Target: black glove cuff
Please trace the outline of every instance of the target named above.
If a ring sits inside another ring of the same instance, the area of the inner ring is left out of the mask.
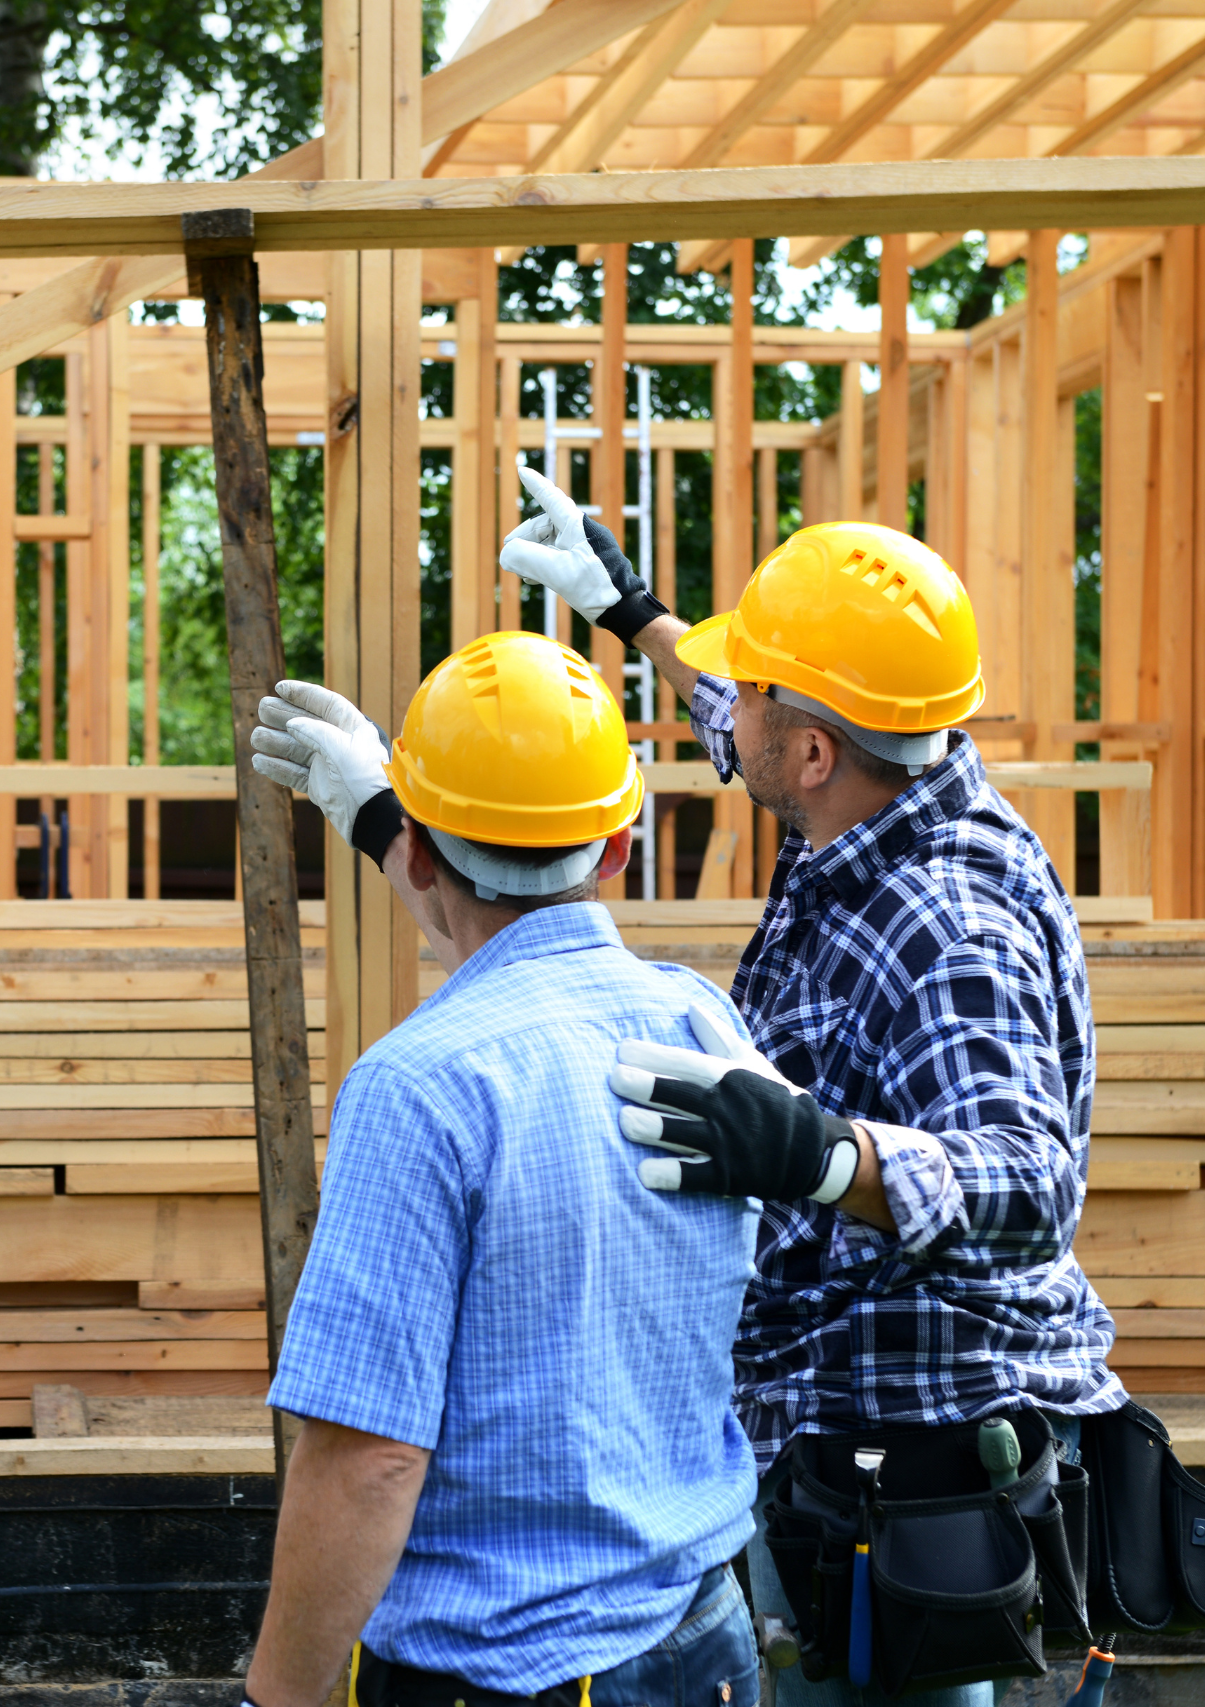
[[[857,1142],[857,1134],[852,1124],[844,1118],[824,1115],[823,1119],[825,1149],[830,1148],[842,1140]]]
[[[386,851],[403,827],[403,814],[400,802],[392,789],[385,789],[371,797],[359,809],[353,826],[352,846],[369,857],[383,870],[383,861]]]
[[[639,590],[628,594],[600,614],[596,625],[616,634],[626,645],[632,644],[634,637],[660,614],[668,614],[668,607],[643,585]]]

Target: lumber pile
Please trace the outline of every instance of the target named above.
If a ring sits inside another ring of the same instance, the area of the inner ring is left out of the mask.
[[[247,987],[241,907],[222,903],[52,902],[0,904],[0,1426],[30,1426],[33,1384],[69,1384],[90,1395],[263,1395],[267,1381],[262,1245],[258,1204]],[[315,1129],[325,1134],[323,933],[321,903],[301,906]],[[317,1138],[316,1155],[320,1167],[326,1138]]]

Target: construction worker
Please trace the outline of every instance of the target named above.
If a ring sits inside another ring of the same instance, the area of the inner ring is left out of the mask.
[[[390,755],[377,727],[328,689],[286,681],[261,706],[255,768],[311,795],[346,840],[374,857],[430,942],[448,980],[350,1070],[335,1103],[317,1229],[292,1310],[269,1402],[306,1419],[288,1468],[265,1621],[246,1684],[251,1707],[321,1707],[354,1641],[352,1707],[497,1707],[520,1699],[557,1707],[757,1703],[759,1682],[752,1626],[729,1562],[752,1532],[753,1454],[730,1409],[731,1346],[752,1267],[757,1206],[716,1195],[683,1205],[644,1190],[606,1078],[621,1038],[690,1047],[693,1027],[720,1037],[742,1022],[715,987],[681,967],[656,967],[627,953],[596,888],[623,869],[644,792],[618,705],[587,662],[539,635],[493,634],[449,657],[421,684]]]
[[[793,535],[760,565],[736,607],[688,631],[654,600],[609,533],[535,472],[522,474],[543,512],[508,536],[502,567],[559,592],[589,621],[602,621],[648,656],[690,706],[692,727],[724,780],[741,773],[750,796],[788,825],[762,921],[743,956],[732,993],[757,1048],[701,1036],[702,1056],[625,1043],[610,1083],[628,1101],[623,1130],[640,1145],[690,1147],[698,1159],[652,1154],[640,1170],[649,1188],[662,1192],[751,1194],[764,1200],[756,1269],[736,1343],[735,1408],[754,1447],[761,1484],[749,1567],[758,1611],[791,1616],[765,1544],[765,1510],[798,1434],[843,1435],[889,1424],[922,1430],[1036,1407],[1047,1413],[1065,1456],[1076,1456],[1081,1417],[1121,1408],[1126,1394],[1106,1365],[1114,1325],[1070,1252],[1085,1194],[1094,1051],[1086,972],[1074,911],[1037,837],[990,786],[965,724],[984,700],[974,616],[958,577],[928,548],[890,529],[856,522],[816,526]],[[778,1680],[779,1703],[826,1707],[882,1699],[835,1676],[811,1684],[793,1667]],[[991,1707],[987,1681],[911,1697],[961,1707]]]

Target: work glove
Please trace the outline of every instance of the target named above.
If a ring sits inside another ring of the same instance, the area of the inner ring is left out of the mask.
[[[526,520],[507,535],[499,560],[503,569],[518,575],[529,584],[544,584],[565,599],[589,624],[610,630],[628,645],[642,628],[667,609],[634,570],[609,529],[587,516],[568,496],[537,471],[520,466],[520,480],[545,513]]]
[[[385,852],[402,827],[402,809],[382,770],[391,750],[386,734],[346,698],[320,685],[287,679],[276,684],[276,695],[262,698],[259,705],[260,724],[250,735],[255,771],[310,797],[347,843],[382,864]]]
[[[687,1018],[703,1052],[629,1039],[621,1043],[609,1080],[612,1091],[630,1104],[620,1112],[620,1128],[630,1141],[672,1153],[640,1163],[638,1171],[642,1182],[650,1190],[699,1192],[791,1202],[808,1197],[829,1204],[844,1196],[856,1173],[860,1151],[850,1122],[825,1115],[811,1094],[790,1082],[732,1028],[692,1003]]]

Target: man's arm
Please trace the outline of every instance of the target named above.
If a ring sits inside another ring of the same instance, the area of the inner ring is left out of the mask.
[[[680,636],[687,631],[687,625],[674,616],[666,614],[657,616],[634,636],[633,645],[651,660],[657,670],[668,680],[684,703],[689,707],[700,672],[684,664],[676,655],[675,646]]]
[[[308,1420],[300,1433],[289,1465],[275,1545],[270,1596],[246,1687],[248,1696],[260,1707],[323,1707],[354,1642],[389,1584],[406,1543],[431,1453],[423,1449],[327,1422]]]

